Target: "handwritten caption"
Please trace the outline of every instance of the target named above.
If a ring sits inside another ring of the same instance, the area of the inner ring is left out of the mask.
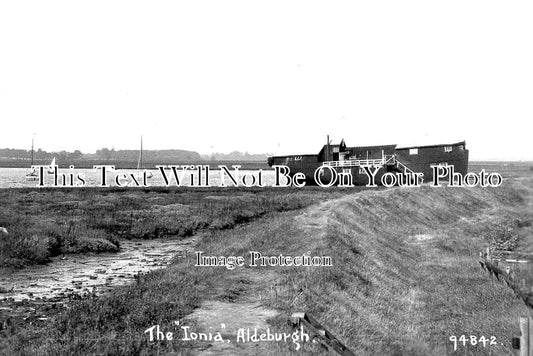
[[[209,331],[205,332],[194,331],[191,326],[185,325],[180,325],[180,321],[175,321],[173,326],[179,328],[177,334],[173,331],[164,330],[158,325],[153,325],[144,331],[150,342],[171,341],[178,339],[184,341],[203,341],[225,343],[246,343],[269,342],[292,342],[295,346],[295,350],[300,350],[303,343],[316,341],[311,339],[308,333],[304,331],[303,326],[291,333],[287,332],[272,332],[269,327],[265,329],[251,328],[239,328],[236,335],[232,338],[224,337],[220,331],[213,331],[211,326]],[[226,329],[226,325],[221,323],[221,330]]]

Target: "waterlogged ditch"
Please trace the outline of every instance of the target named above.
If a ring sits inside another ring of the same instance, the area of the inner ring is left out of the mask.
[[[3,270],[0,276],[0,319],[5,324],[11,317],[22,316],[23,320],[32,319],[45,320],[50,312],[66,302],[72,297],[103,294],[115,287],[133,282],[138,275],[167,266],[175,256],[184,256],[192,247],[196,241],[194,237],[184,240],[127,240],[121,241],[121,251],[117,253],[91,254],[79,254],[55,257],[46,265],[37,265],[18,270]]]

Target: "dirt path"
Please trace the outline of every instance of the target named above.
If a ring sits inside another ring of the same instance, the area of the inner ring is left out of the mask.
[[[256,329],[260,332],[265,332],[269,327],[271,332],[275,332],[268,323],[268,319],[273,318],[279,315],[278,311],[264,307],[261,300],[261,294],[257,289],[268,290],[274,294],[284,288],[278,284],[282,278],[275,268],[265,269],[256,269],[246,268],[232,273],[232,279],[237,283],[245,282],[249,287],[233,301],[206,300],[202,305],[186,318],[185,322],[193,321],[199,330],[209,331],[213,333],[219,332],[224,338],[232,341],[224,343],[216,342],[212,343],[202,350],[193,350],[194,355],[245,355],[274,354],[271,349],[272,345],[266,342],[253,342],[239,343],[235,342],[239,329]],[[328,201],[309,207],[295,217],[293,222],[305,237],[305,246],[311,250],[321,246],[325,243],[323,237],[326,231],[336,205],[342,198]],[[222,285],[213,287],[221,290],[228,286]]]

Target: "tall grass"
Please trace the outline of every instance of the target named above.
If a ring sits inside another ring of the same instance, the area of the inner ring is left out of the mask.
[[[48,262],[51,257],[66,253],[113,252],[120,250],[120,239],[184,238],[204,229],[227,229],[259,217],[269,212],[294,210],[307,206],[321,198],[339,193],[311,190],[305,192],[289,189],[280,194],[272,189],[261,193],[256,189],[172,189],[121,190],[92,188],[88,189],[16,189],[0,190],[0,225],[10,232],[0,240],[0,266],[20,267],[29,264],[40,264]]]

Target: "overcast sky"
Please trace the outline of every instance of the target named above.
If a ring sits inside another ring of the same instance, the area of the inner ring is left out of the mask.
[[[533,109],[533,1],[310,1],[115,1],[4,1],[0,3],[0,147],[29,149],[33,133],[37,147],[48,150],[93,152],[99,148],[138,149],[142,133],[145,149],[189,149],[202,153],[239,151],[276,154],[318,152],[329,134],[334,144],[344,137],[348,146],[380,144],[410,145],[466,141],[472,159],[533,160],[531,145]]]

